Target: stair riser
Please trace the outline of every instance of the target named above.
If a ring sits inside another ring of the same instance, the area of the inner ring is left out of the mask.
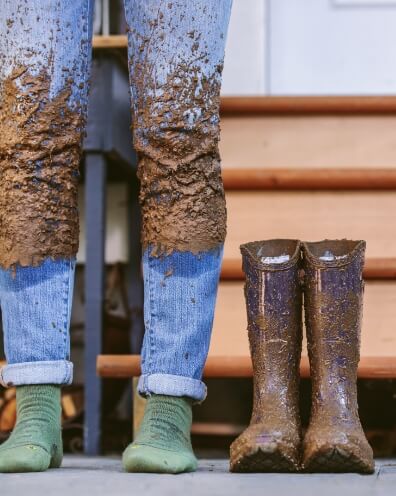
[[[394,168],[396,163],[396,137],[394,131],[396,124],[396,116],[296,116],[268,117],[260,116],[258,117],[223,117],[221,121],[221,138],[220,147],[223,168],[356,168],[364,167],[371,168]]]
[[[334,239],[346,238],[353,239],[365,239],[367,243],[366,257],[377,258],[395,257],[396,251],[396,239],[394,235],[396,231],[396,192],[308,192],[272,192],[268,191],[258,192],[239,192],[231,191],[226,194],[228,214],[228,234],[225,246],[225,258],[230,259],[240,258],[239,245],[249,241],[274,238],[293,238],[313,241],[327,238]]]
[[[394,331],[396,327],[396,282],[379,282],[369,281],[365,287],[361,349],[361,356],[389,356],[395,354],[396,346],[396,335]],[[209,356],[243,356],[249,354],[246,312],[243,291],[243,282],[220,282],[212,340]],[[306,348],[304,343],[304,354],[306,354]]]

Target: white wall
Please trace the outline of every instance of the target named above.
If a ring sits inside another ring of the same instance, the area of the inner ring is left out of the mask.
[[[303,95],[372,94],[396,94],[396,0],[234,0],[226,51],[222,95],[299,94]]]
[[[270,16],[270,27],[268,56],[270,60],[270,73],[268,91],[273,94],[396,94],[396,0],[269,0]]]
[[[251,95],[264,94],[266,90],[266,40],[265,36],[266,14],[266,0],[234,0],[228,33],[224,66],[222,90],[222,95]]]

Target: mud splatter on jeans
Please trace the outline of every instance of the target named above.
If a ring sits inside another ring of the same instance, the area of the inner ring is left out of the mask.
[[[219,246],[224,242],[226,231],[226,211],[224,193],[221,176],[218,146],[219,136],[219,99],[225,40],[224,29],[219,29],[218,22],[228,23],[231,2],[199,1],[194,7],[194,15],[192,19],[188,1],[177,0],[173,2],[147,2],[143,5],[137,1],[132,1],[127,8],[127,17],[130,27],[129,37],[130,47],[129,51],[131,83],[134,145],[139,157],[140,198],[143,215],[142,241],[144,246],[153,246],[155,254],[169,253],[175,250],[197,252],[210,250]],[[204,29],[201,19],[205,19]]]
[[[25,67],[19,67],[2,85],[0,124],[0,133],[2,137],[0,144],[0,264],[5,270],[16,265],[27,266],[37,265],[47,257],[73,257],[77,251],[78,237],[77,185],[83,123],[80,111],[69,109],[68,100],[71,91],[66,89],[53,99],[49,98],[50,77],[44,71],[37,76],[31,76]]]
[[[26,2],[21,0],[4,0],[1,5],[3,22],[0,26],[0,259],[0,268],[7,269],[22,266],[37,266],[47,258],[58,259],[75,257],[78,245],[77,183],[87,104],[87,98],[91,59],[92,13],[93,1],[86,0]]]

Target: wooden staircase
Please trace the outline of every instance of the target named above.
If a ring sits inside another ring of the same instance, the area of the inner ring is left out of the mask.
[[[245,306],[239,245],[244,242],[272,238],[294,238],[311,241],[327,238],[365,239],[367,243],[367,258],[364,273],[366,284],[359,378],[396,378],[396,245],[396,97],[258,97],[238,98],[226,97],[221,102],[222,124],[221,151],[228,212],[228,230],[211,346],[205,372],[205,377],[248,377],[252,373],[247,339]],[[140,372],[140,361],[138,356],[98,356],[98,374],[103,377],[136,377]],[[126,50],[125,36],[114,40],[95,39],[94,47]],[[308,377],[309,371],[305,350],[301,368],[302,377]]]
[[[255,99],[227,98],[222,100],[222,132],[221,149],[223,160],[223,174],[228,206],[228,232],[207,374],[213,375],[219,360],[233,359],[235,374],[246,369],[245,360],[249,358],[239,245],[243,242],[259,239],[285,237],[313,240],[325,238],[350,238],[367,240],[367,258],[365,269],[366,288],[362,340],[362,358],[373,360],[371,367],[378,365],[381,376],[396,377],[393,364],[396,359],[396,238],[396,166],[396,139],[393,131],[396,124],[396,99],[392,97],[340,98],[282,98],[260,97]],[[113,360],[115,375],[118,361],[123,374],[138,374],[138,365],[126,369],[121,357],[101,357],[98,362],[98,374],[104,375],[103,364]],[[364,366],[360,373],[364,376],[367,370]]]
[[[239,378],[243,377],[248,378],[252,377],[252,364],[249,356],[241,356],[237,357],[227,356],[209,356],[204,369],[204,377],[217,378]],[[141,372],[140,355],[100,355],[97,362],[101,377],[106,378],[119,378],[138,377]],[[396,359],[393,357],[362,357],[359,366],[358,377],[361,379],[387,379],[396,377]],[[304,356],[301,361],[300,372],[302,378],[309,378],[310,374],[308,358]]]
[[[246,332],[246,319],[239,245],[246,241],[283,237],[311,240],[338,238],[365,239],[367,243],[367,256],[364,274],[366,285],[362,338],[362,357],[373,359],[381,369],[383,358],[388,365],[396,355],[396,337],[394,331],[396,324],[396,218],[393,214],[396,204],[396,143],[391,130],[396,121],[395,98],[303,97],[261,97],[255,98],[223,98],[221,149],[228,209],[228,234],[214,326],[210,357],[227,356],[249,356]],[[393,367],[389,367],[388,376],[394,377]],[[366,375],[364,366],[360,373]]]

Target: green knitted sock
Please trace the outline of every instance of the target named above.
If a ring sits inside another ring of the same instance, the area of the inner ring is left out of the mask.
[[[17,387],[16,391],[17,407],[17,423],[8,440],[0,446],[0,472],[36,472],[43,471],[49,468],[56,468],[60,466],[63,454],[61,434],[61,416],[60,387],[51,385],[27,385]]]
[[[185,398],[161,395],[153,395],[148,398],[144,415],[140,429],[135,441],[126,448],[123,455],[123,464],[126,472],[178,473],[195,471],[197,467],[197,461],[192,450],[190,435],[192,420],[192,412],[191,401]]]

